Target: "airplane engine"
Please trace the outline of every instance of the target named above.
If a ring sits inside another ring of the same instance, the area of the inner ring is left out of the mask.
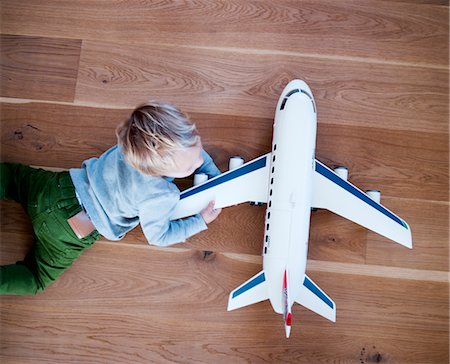
[[[197,173],[199,174],[195,174],[194,177],[193,185],[195,186],[200,184],[208,180],[208,176],[206,174],[202,173]]]
[[[366,191],[367,195],[373,200],[379,204],[381,199],[381,191],[377,190],[370,190]]]
[[[343,166],[339,166],[334,169],[334,172],[340,177],[346,181],[348,180],[348,168],[347,168]]]
[[[237,168],[244,164],[244,160],[242,157],[238,156],[233,156],[235,157],[231,157],[229,161],[229,170],[232,170]]]

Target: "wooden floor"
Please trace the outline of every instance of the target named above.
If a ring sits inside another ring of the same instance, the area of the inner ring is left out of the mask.
[[[408,221],[413,233],[414,249],[410,251],[324,210],[312,214],[308,274],[336,301],[338,321],[334,324],[298,305],[293,308],[294,321],[291,338],[286,340],[281,317],[265,302],[227,313],[228,293],[260,270],[265,207],[243,205],[226,209],[209,229],[174,247],[163,249],[148,246],[139,227],[118,243],[100,239],[48,290],[35,296],[0,297],[0,362],[10,363],[449,363],[449,138],[448,2],[439,0],[355,1],[310,0],[246,1],[242,0],[158,1],[10,1],[1,2],[1,159],[50,168],[78,167],[87,158],[99,155],[115,143],[114,128],[136,105],[148,99],[163,99],[177,104],[195,119],[205,146],[223,172],[231,155],[253,158],[270,151],[274,111],[279,94],[287,82],[295,77],[306,80],[314,93],[318,109],[317,158],[330,166],[345,165],[350,169],[349,179],[362,189],[381,189],[383,203]],[[0,265],[21,260],[33,242],[30,221],[18,205],[5,200],[1,206]],[[180,187],[185,189],[190,181],[179,181]]]

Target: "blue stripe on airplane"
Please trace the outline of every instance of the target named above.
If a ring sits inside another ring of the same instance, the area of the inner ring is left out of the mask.
[[[316,161],[315,166],[315,170],[322,175],[346,190],[352,194],[376,209],[399,224],[406,228],[408,227],[405,223],[396,216],[381,205],[377,203],[368,196],[357,189],[349,183],[338,176],[333,172]]]
[[[265,281],[265,275],[263,271],[261,274],[256,277],[251,281],[246,284],[237,290],[233,293],[232,298],[234,298],[240,295],[241,294]]]
[[[191,190],[187,190],[180,194],[180,200],[187,197],[208,189],[221,184],[228,181],[262,168],[266,166],[266,161],[267,157],[265,156],[257,159],[250,163],[230,172],[211,180],[211,181]]]
[[[304,283],[302,284],[318,297],[327,304],[330,308],[334,309],[334,305],[332,301],[320,290],[318,289],[314,283],[305,276]]]

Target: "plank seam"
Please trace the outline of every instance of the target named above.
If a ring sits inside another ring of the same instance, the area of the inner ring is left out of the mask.
[[[426,281],[446,283],[450,283],[450,273],[445,271],[437,271],[398,267],[392,267],[377,265],[349,263],[345,263],[326,261],[322,261],[309,259],[307,265],[309,271],[368,276],[382,278],[389,278],[418,281]],[[111,246],[132,247],[139,249],[148,249],[161,252],[172,253],[183,253],[201,250],[200,249],[184,248],[160,247],[144,244],[133,244],[100,240],[94,244],[99,244]],[[262,264],[262,257],[254,255],[235,253],[218,253],[218,254],[233,260],[254,264]]]
[[[412,62],[392,61],[366,57],[345,56],[325,55],[314,53],[305,53],[276,50],[246,48],[226,47],[218,47],[196,46],[182,45],[180,46],[172,44],[153,44],[157,46],[180,47],[223,52],[256,55],[289,56],[301,58],[312,58],[324,60],[342,61],[349,62],[365,63],[396,66],[416,68],[421,68],[441,70],[448,70],[447,65],[442,65],[426,63]]]
[[[30,104],[35,103],[65,106],[83,107],[114,110],[127,110],[132,111],[133,107],[130,106],[126,107],[113,104],[100,103],[81,101],[76,100],[73,102],[55,101],[49,100],[29,99],[5,97],[0,97],[0,103],[9,104]],[[396,128],[388,128],[384,127],[383,129],[401,131],[423,132],[423,129],[411,129],[394,127]],[[333,122],[321,121],[320,124],[343,126],[341,125],[360,126],[355,123],[345,124],[347,123],[339,124]],[[227,113],[215,113],[215,115],[242,116],[246,115]],[[427,130],[425,133],[442,135],[444,131],[431,131]],[[190,110],[185,110],[194,113],[205,114],[205,112],[197,111],[192,109]],[[362,125],[367,128],[381,129],[372,126]],[[261,119],[266,119],[271,117],[257,117]],[[445,134],[448,134],[448,127],[447,130]]]
[[[390,65],[406,67],[424,68],[429,69],[448,70],[448,65],[443,65],[430,63],[395,61],[391,60],[365,57],[347,56],[326,54],[294,52],[278,50],[261,49],[251,48],[225,47],[219,47],[196,45],[177,44],[152,42],[135,42],[130,39],[129,41],[117,40],[91,39],[83,39],[83,41],[92,42],[104,42],[113,43],[119,45],[137,45],[171,47],[191,49],[197,49],[213,51],[218,51],[230,53],[279,56],[289,56],[302,58],[312,58],[326,60],[365,63],[385,65]],[[53,36],[50,38],[63,39],[80,39],[80,37],[72,38]],[[8,33],[8,35],[25,36],[35,36],[37,35],[18,34]]]
[[[427,199],[417,199],[402,197],[383,195],[383,198],[394,199],[404,201],[421,202],[425,201],[434,204],[445,206],[450,206],[450,201],[431,200]],[[66,168],[54,167],[35,165],[30,165],[30,167],[35,168],[39,168],[55,172],[67,171],[68,169]]]

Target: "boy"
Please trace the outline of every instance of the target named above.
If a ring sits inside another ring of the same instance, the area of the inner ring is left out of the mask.
[[[195,171],[213,177],[221,173],[209,155],[203,150],[200,138],[195,127],[182,112],[172,105],[155,102],[150,102],[136,108],[129,119],[120,124],[116,130],[118,144],[107,151],[98,158],[92,158],[83,162],[82,167],[63,172],[51,172],[18,164],[2,163],[0,173],[0,199],[14,199],[21,204],[32,220],[35,240],[34,246],[23,261],[0,267],[0,294],[34,294],[43,290],[60,276],[84,250],[91,246],[101,235],[110,240],[119,240],[140,223],[149,243],[164,246],[184,241],[189,237],[206,229],[208,224],[215,220],[222,210],[215,210],[213,200],[200,214],[181,220],[169,221],[170,214],[179,200],[180,191],[172,182],[174,178],[187,177]]]

